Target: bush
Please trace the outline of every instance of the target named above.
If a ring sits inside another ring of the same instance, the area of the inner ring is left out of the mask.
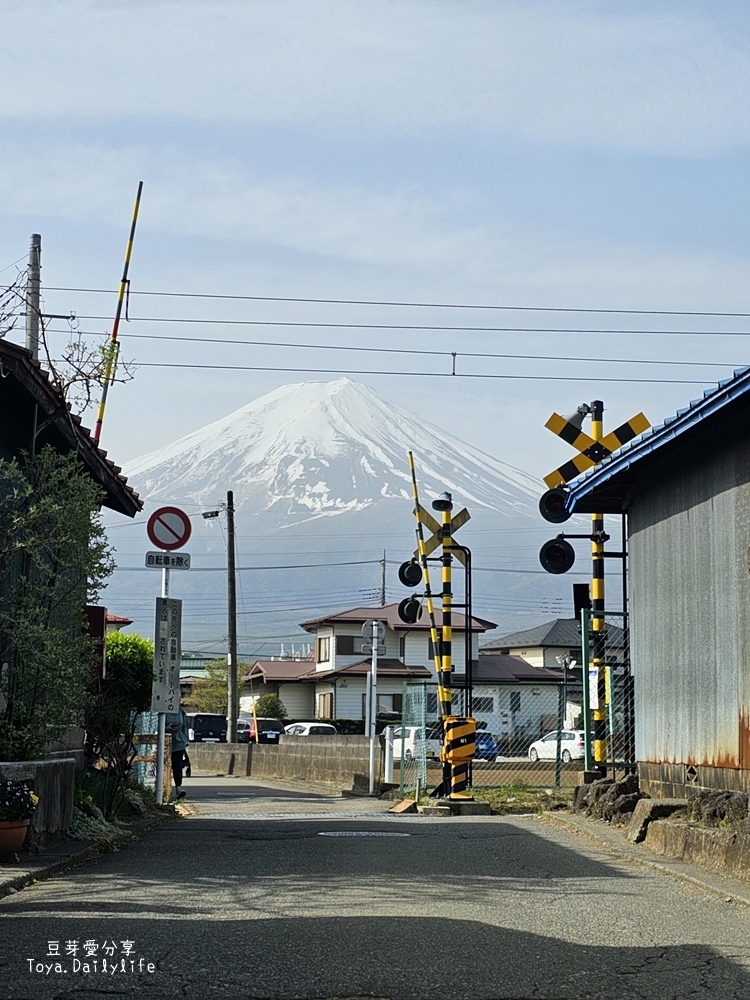
[[[287,711],[282,701],[277,695],[269,694],[261,696],[256,702],[254,712],[256,717],[278,719],[283,721],[287,719],[288,715]]]

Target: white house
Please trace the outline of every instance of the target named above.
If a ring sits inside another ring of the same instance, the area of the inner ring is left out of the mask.
[[[282,699],[290,717],[341,718],[364,719],[367,686],[371,665],[371,654],[366,650],[361,627],[372,620],[383,622],[384,635],[378,657],[377,698],[379,715],[401,717],[404,682],[437,682],[429,622],[426,613],[417,624],[406,624],[398,617],[398,603],[383,606],[355,608],[303,622],[301,627],[315,636],[312,661],[265,660],[256,662],[243,680],[254,687],[253,694],[276,693]],[[452,615],[452,656],[456,677],[464,675],[467,656],[466,618],[455,611]],[[495,627],[493,623],[473,617],[470,633],[468,655],[471,662],[478,658],[478,636]],[[436,613],[438,632],[442,627],[442,612]]]

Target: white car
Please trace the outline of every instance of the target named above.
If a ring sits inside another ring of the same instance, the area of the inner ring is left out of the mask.
[[[422,753],[422,746],[424,746],[424,753],[427,758],[438,758],[442,747],[441,740],[431,731],[426,732],[422,727],[414,726],[402,727],[398,726],[393,729],[393,756],[395,760],[418,758]]]
[[[563,762],[567,763],[575,759],[583,759],[585,752],[584,730],[561,730],[560,735],[560,758]],[[531,761],[536,761],[542,759],[557,759],[558,731],[552,731],[530,745],[528,749],[528,756]]]
[[[337,735],[338,732],[334,725],[328,723],[316,722],[298,722],[285,726],[285,732],[287,735],[300,736],[310,736]]]

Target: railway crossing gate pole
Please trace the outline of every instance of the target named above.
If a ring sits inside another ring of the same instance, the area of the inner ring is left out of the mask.
[[[578,454],[543,479],[549,490],[540,499],[540,511],[545,519],[554,523],[562,523],[572,516],[566,505],[567,491],[565,487],[568,482],[601,462],[619,448],[649,428],[650,423],[643,413],[639,413],[607,435],[603,433],[604,403],[595,399],[591,404],[583,403],[568,417],[552,414],[544,426],[576,448]],[[590,538],[592,555],[590,660],[587,664],[596,675],[596,696],[591,698],[595,766],[601,769],[607,762],[607,729],[608,707],[611,697],[605,660],[605,583],[604,576],[605,544],[609,539],[604,530],[604,513],[592,513],[591,535],[561,534],[541,547],[540,560],[544,569],[552,573],[565,573],[573,566],[575,552],[566,538]],[[582,431],[582,421],[587,416],[591,416],[591,436]],[[588,752],[589,719],[587,712],[584,722]],[[584,649],[589,645],[587,636],[582,636]]]

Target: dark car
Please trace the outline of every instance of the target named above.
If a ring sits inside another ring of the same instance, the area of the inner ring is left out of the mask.
[[[280,737],[285,734],[284,724],[279,719],[265,718],[240,718],[238,722],[237,742],[247,742],[273,744],[278,744]],[[256,741],[256,723],[258,736]]]
[[[188,730],[189,740],[193,742],[227,742],[227,718],[223,715],[208,713],[187,713]]]
[[[498,754],[498,747],[493,736],[489,732],[478,730],[475,735],[475,741],[476,749],[474,759],[476,760],[495,761]]]

